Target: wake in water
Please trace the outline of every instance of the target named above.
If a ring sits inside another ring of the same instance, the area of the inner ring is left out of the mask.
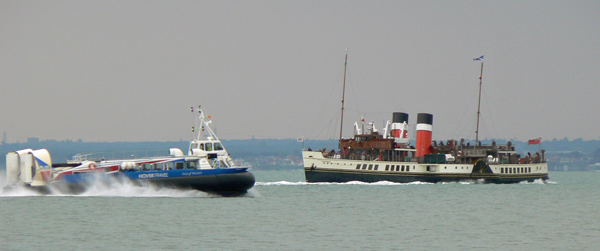
[[[188,190],[159,187],[149,184],[141,186],[128,183],[115,183],[110,185],[101,183],[90,183],[82,193],[76,194],[64,193],[56,188],[51,188],[51,193],[47,195],[21,186],[17,186],[13,187],[9,190],[4,190],[0,193],[0,197],[18,197],[41,196],[53,196],[62,197],[66,196],[83,197],[198,197],[202,198],[207,197],[220,197],[218,196],[195,190]]]
[[[21,186],[13,186],[8,189],[6,187],[7,183],[4,174],[0,178],[0,185],[3,189],[0,193],[0,197],[20,197],[43,196],[56,196],[61,197],[65,196],[84,197],[167,197],[176,198],[180,197],[199,198],[217,198],[222,196],[191,189],[184,189],[164,187],[146,183],[144,184],[135,183],[127,179],[112,179],[108,181],[104,178],[102,179],[98,178],[85,186],[85,190],[81,193],[76,194],[66,193],[54,187],[50,187],[50,194],[44,194],[34,190]],[[260,196],[256,190],[252,189],[242,197],[256,197]]]
[[[399,183],[387,181],[383,181],[371,183],[366,182],[354,181],[346,182],[342,183],[330,182],[319,182],[311,183],[304,181],[299,181],[295,182],[289,181],[259,182],[255,182],[255,186],[305,186],[340,185],[348,185],[371,186],[399,186],[408,185],[443,184],[459,184],[463,185],[482,184],[486,184],[482,178],[478,180],[465,180],[450,182],[431,183],[427,182],[422,182],[418,181],[407,183]],[[556,184],[558,183],[548,180],[539,179],[532,182],[523,181],[518,184]]]
[[[531,182],[527,181],[523,181],[518,184],[542,184],[540,185],[549,184],[558,184],[557,182],[549,180],[544,180],[540,178],[541,179],[537,179]]]
[[[388,186],[411,185],[434,184],[432,183],[422,182],[398,183],[393,182],[385,181],[376,182],[372,183],[356,181],[352,181],[343,183],[327,182],[319,182],[311,183],[304,181],[290,182],[292,181],[277,181],[273,182],[256,182],[254,186],[299,186],[318,185],[316,186],[323,185],[346,185],[379,186]]]

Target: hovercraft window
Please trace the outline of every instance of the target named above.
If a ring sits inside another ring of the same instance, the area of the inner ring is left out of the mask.
[[[197,168],[197,164],[196,161],[189,161],[187,162],[186,163],[187,169],[195,169]]]
[[[168,162],[166,163],[165,164],[165,169],[168,170],[172,170],[173,168],[173,162]]]
[[[182,162],[176,162],[175,165],[175,169],[183,169],[184,167],[184,163]]]
[[[145,163],[147,164],[142,164],[142,171],[150,171],[152,167],[152,164]]]
[[[153,164],[153,170],[158,171],[164,170],[163,169],[163,164],[161,163],[157,163]]]

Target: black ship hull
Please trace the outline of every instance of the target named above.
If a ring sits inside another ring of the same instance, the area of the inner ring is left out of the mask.
[[[444,182],[455,182],[472,180],[477,181],[481,181],[485,183],[506,184],[524,182],[522,181],[531,182],[538,180],[548,180],[548,174],[524,174],[517,176],[512,175],[508,177],[501,175],[486,173],[479,174],[473,173],[468,175],[462,174],[423,174],[401,173],[394,173],[384,174],[355,171],[337,170],[330,170],[306,168],[305,173],[306,181],[311,183],[316,182],[323,182],[342,183],[356,181],[370,183],[385,181],[400,183],[421,182],[435,183]]]

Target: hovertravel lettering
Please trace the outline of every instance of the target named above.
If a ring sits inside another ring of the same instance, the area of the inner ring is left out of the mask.
[[[139,174],[138,178],[140,179],[144,179],[161,178],[166,178],[168,177],[168,173],[142,173],[144,174]]]

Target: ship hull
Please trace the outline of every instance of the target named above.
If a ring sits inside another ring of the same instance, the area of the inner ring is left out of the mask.
[[[509,164],[490,164],[483,160],[479,160],[474,163],[429,163],[407,162],[377,161],[353,160],[334,158],[325,158],[321,152],[303,151],[306,182],[346,182],[357,181],[370,183],[384,181],[401,183],[420,182],[436,183],[441,182],[455,182],[471,180],[478,182],[503,184],[504,183],[532,182],[536,180],[548,180],[548,172],[547,163]]]
[[[239,173],[229,173],[214,175],[208,175],[189,177],[181,177],[149,180],[148,182],[159,186],[188,189],[193,189],[209,193],[217,194],[225,196],[233,196],[246,194],[249,189],[252,188],[255,182],[255,178],[253,174],[249,172],[243,172]]]
[[[370,183],[385,181],[399,183],[422,182],[434,183],[445,182],[456,182],[473,180],[474,181],[481,181],[485,183],[505,184],[523,182],[523,181],[532,182],[538,180],[544,180],[548,179],[548,174],[542,174],[522,175],[510,177],[504,177],[497,175],[466,175],[420,174],[403,174],[358,172],[341,170],[326,170],[322,169],[318,170],[307,168],[305,172],[306,181],[311,183],[318,182],[323,182],[342,183],[356,181]]]

